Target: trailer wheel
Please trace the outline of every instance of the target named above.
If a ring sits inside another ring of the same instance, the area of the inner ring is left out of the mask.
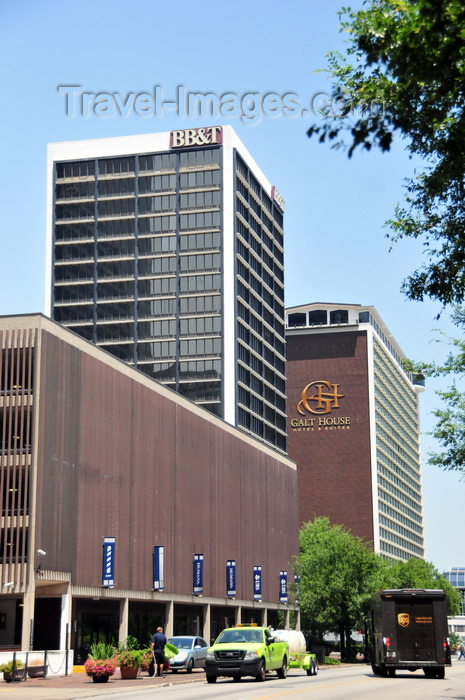
[[[313,667],[313,671],[312,675],[316,676],[318,673],[318,662],[315,660],[312,661]]]

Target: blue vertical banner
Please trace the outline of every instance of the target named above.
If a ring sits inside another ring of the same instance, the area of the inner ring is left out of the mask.
[[[254,566],[253,573],[253,600],[262,600],[262,566]]]
[[[236,560],[228,560],[226,567],[226,583],[227,597],[236,597]]]
[[[164,588],[164,546],[153,546],[153,590],[162,591]]]
[[[295,590],[295,603],[298,607],[300,603],[300,576],[296,575],[294,576]]]
[[[194,554],[193,565],[193,595],[203,595],[203,570],[204,554]]]
[[[103,537],[103,551],[102,574],[102,587],[113,587],[115,584],[115,547],[116,537]]]
[[[288,603],[287,582],[287,571],[280,571],[280,582],[279,603]]]

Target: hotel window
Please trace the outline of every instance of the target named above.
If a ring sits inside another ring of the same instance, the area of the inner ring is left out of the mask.
[[[330,312],[330,324],[348,324],[348,310],[336,310]]]
[[[315,310],[309,311],[309,326],[316,325],[327,325],[327,311],[323,309],[319,309]]]

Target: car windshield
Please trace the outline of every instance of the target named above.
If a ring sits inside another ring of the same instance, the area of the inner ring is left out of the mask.
[[[168,640],[169,642],[179,649],[191,649],[192,647],[193,641],[191,638],[187,637],[173,637]]]
[[[216,642],[221,644],[244,643],[262,643],[262,634],[260,630],[256,629],[244,629],[240,628],[238,629],[228,629],[223,631],[219,636]]]

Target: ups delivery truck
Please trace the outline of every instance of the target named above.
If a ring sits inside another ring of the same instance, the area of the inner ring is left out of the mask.
[[[451,665],[450,643],[448,638],[447,607],[446,595],[442,589],[390,589],[381,591],[373,596],[370,617],[368,621],[368,659],[375,675],[394,676],[396,669],[414,671],[422,669],[427,678],[445,678],[445,666]]]

